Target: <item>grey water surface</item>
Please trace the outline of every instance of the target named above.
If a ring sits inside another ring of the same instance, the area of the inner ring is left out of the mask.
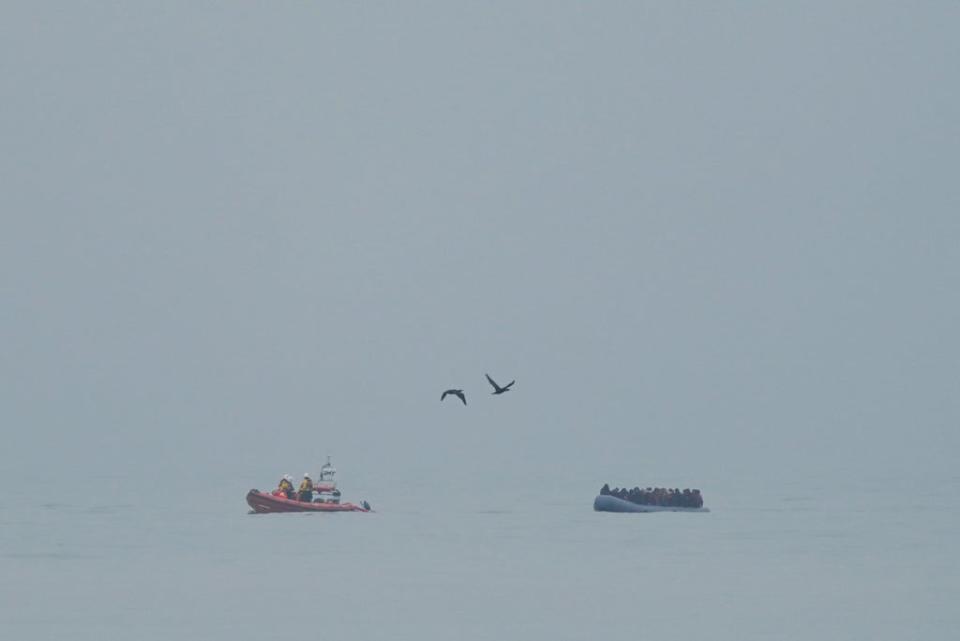
[[[801,639],[840,636],[849,639],[941,638],[960,624],[954,603],[960,568],[952,546],[960,522],[959,479],[938,479],[933,493],[902,479],[896,483],[839,477],[767,488],[731,479],[709,482],[712,513],[609,514],[592,512],[592,487],[569,479],[538,486],[508,488],[487,477],[456,488],[379,477],[370,487],[344,485],[347,496],[367,496],[379,510],[372,514],[293,515],[247,515],[240,490],[229,496],[191,496],[165,501],[150,489],[124,503],[98,500],[96,488],[62,503],[5,499],[0,538],[4,637],[29,639],[182,638],[235,640],[311,636],[352,638],[486,639],[498,637],[558,639],[611,638]]]

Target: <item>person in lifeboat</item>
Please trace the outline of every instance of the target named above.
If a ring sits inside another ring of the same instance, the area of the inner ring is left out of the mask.
[[[289,499],[293,499],[295,495],[292,477],[288,473],[281,478],[279,482],[278,487],[273,493],[274,495],[283,496]]]
[[[314,486],[312,481],[308,473],[305,473],[302,481],[298,489],[298,500],[305,502],[312,502]]]

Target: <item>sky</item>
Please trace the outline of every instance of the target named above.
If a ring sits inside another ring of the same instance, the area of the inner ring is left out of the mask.
[[[730,476],[765,484],[840,470],[895,481],[902,473],[952,474],[960,442],[960,302],[960,123],[960,5],[947,2],[674,3],[554,2],[72,3],[7,2],[0,9],[0,373],[0,474],[8,482],[57,474],[141,475],[167,483],[207,481],[226,492],[272,483],[280,473],[316,469],[327,454],[354,475],[468,484],[488,473],[530,484],[568,478],[587,483],[700,485]],[[483,376],[486,372],[514,389],[494,398]],[[468,406],[439,397],[449,387],[465,388]]]

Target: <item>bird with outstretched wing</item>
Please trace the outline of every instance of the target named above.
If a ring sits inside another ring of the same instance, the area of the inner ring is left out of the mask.
[[[492,393],[493,395],[497,395],[501,394],[510,390],[511,386],[513,386],[516,380],[513,380],[508,384],[502,387],[497,384],[490,376],[489,374],[485,374],[486,377],[489,383],[493,386],[494,390]]]
[[[458,397],[462,402],[465,406],[467,404],[466,400],[465,395],[462,389],[449,389],[444,391],[441,397],[441,401],[443,401],[447,395],[453,395]]]

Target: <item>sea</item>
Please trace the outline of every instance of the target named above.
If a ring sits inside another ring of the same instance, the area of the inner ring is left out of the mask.
[[[592,511],[592,501],[604,479],[582,479],[577,470],[561,478],[531,478],[521,472],[447,482],[416,476],[339,475],[345,501],[369,500],[374,513],[253,515],[243,500],[248,488],[271,489],[276,478],[254,478],[239,469],[235,477],[208,484],[150,482],[134,476],[82,474],[40,498],[10,478],[0,504],[0,640],[188,639],[220,640],[311,639],[448,641],[452,639],[622,640],[651,639],[911,640],[959,638],[960,557],[956,550],[960,520],[960,476],[834,476],[764,483],[732,473],[699,482],[710,513],[607,514]]]

